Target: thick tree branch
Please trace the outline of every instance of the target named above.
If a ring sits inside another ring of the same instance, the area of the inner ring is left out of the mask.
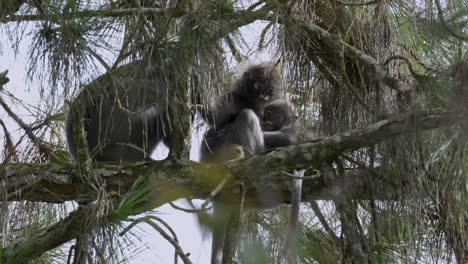
[[[141,8],[115,9],[109,9],[83,10],[67,14],[61,14],[62,17],[68,16],[71,19],[75,18],[94,17],[122,17],[140,15],[150,15],[156,16],[169,14],[174,17],[180,17],[186,14],[185,10],[182,10],[178,7],[165,9],[157,8],[147,8],[143,7]],[[38,21],[51,20],[51,17],[43,14],[32,15],[11,15],[5,18],[0,18],[0,23],[28,21]],[[253,12],[250,8],[238,11],[236,13],[239,18],[249,18],[255,20],[265,18],[265,10],[270,8],[268,7],[264,6]]]
[[[126,9],[112,9],[90,10],[84,10],[72,13],[70,18],[85,17],[118,17],[140,15],[158,15],[173,11],[174,8],[169,9],[151,8],[130,8]],[[6,18],[0,19],[0,22],[9,22],[32,21],[42,21],[51,18],[43,14],[33,14],[29,15],[12,15]]]
[[[372,72],[374,74],[377,81],[382,81],[386,85],[393,89],[405,94],[412,92],[415,90],[410,86],[404,83],[400,80],[388,74],[386,70],[373,58],[368,55],[362,51],[340,40],[338,36],[332,34],[314,24],[309,24],[307,25],[303,25],[304,29],[310,33],[318,35],[318,39],[326,44],[327,47],[335,50],[337,54],[343,53],[347,57],[351,59],[356,60],[368,67]]]
[[[95,210],[94,206],[88,206],[85,208],[80,208],[71,214],[66,218],[51,226],[18,240],[4,248],[3,255],[0,259],[0,263],[27,263],[32,259],[40,256],[44,253],[77,237],[80,231],[80,227],[84,217],[91,214]]]
[[[216,186],[217,182],[209,179],[206,175],[222,175],[233,174],[235,179],[243,181],[248,194],[255,196],[255,185],[267,184],[274,187],[281,193],[285,193],[285,197],[289,197],[290,178],[285,175],[277,175],[277,171],[285,171],[297,168],[319,167],[323,163],[334,159],[341,153],[365,147],[399,135],[454,125],[457,120],[463,120],[462,113],[460,119],[454,118],[453,114],[448,112],[441,113],[404,114],[380,121],[361,129],[326,138],[322,140],[275,150],[244,160],[228,163],[224,165],[215,165],[192,162],[186,163],[175,163],[170,160],[149,162],[141,165],[116,165],[104,164],[93,172],[104,180],[109,191],[124,193],[133,185],[140,175],[151,175],[146,179],[153,189],[160,189],[158,202],[153,205],[158,206],[175,199],[192,195],[197,196],[203,196]],[[69,200],[88,199],[93,200],[93,193],[87,188],[87,184],[82,182],[73,182],[81,177],[75,177],[77,173],[73,167],[60,166],[47,164],[10,164],[6,170],[8,195],[8,200],[22,200],[56,202],[61,202]],[[305,200],[314,198],[329,199],[331,194],[329,187],[318,181],[305,181],[303,191]],[[184,192],[177,194],[170,193],[166,198],[163,191],[183,188]],[[357,178],[351,184],[366,185]]]
[[[3,84],[4,85],[9,82],[9,80],[7,76],[8,72],[8,70],[4,70],[6,71],[0,72],[0,90],[4,89],[3,88]]]

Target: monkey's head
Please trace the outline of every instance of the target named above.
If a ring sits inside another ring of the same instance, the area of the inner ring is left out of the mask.
[[[261,105],[265,106],[269,102],[276,99],[279,95],[280,91],[281,80],[281,76],[278,70],[273,63],[263,63],[259,64],[252,65],[243,73],[242,77],[238,80],[237,87],[237,91],[257,105]]]
[[[283,100],[277,100],[270,103],[265,107],[262,125],[263,130],[268,131],[275,131],[279,130],[284,127],[288,126],[294,123],[297,119],[294,113],[294,109],[287,103]]]

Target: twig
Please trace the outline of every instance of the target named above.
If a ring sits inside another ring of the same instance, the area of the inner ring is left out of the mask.
[[[188,213],[195,213],[204,212],[210,209],[211,208],[205,208],[203,207],[199,209],[189,209],[183,208],[174,204],[173,202],[169,202],[169,205],[173,208],[177,210],[179,210]]]
[[[213,199],[221,190],[226,184],[233,176],[233,174],[229,174],[214,188],[206,198],[204,203],[201,206],[201,208],[204,208],[208,206],[208,205]]]
[[[341,156],[341,157],[350,162],[358,166],[363,169],[367,169],[367,166],[365,164],[361,163],[346,155],[343,154],[339,156]]]
[[[415,72],[411,62],[410,59],[404,56],[400,55],[395,55],[390,57],[382,64],[386,66],[393,60],[395,60],[400,59],[405,61],[408,66],[409,69],[413,76],[419,76],[421,75]]]
[[[253,4],[249,7],[247,9],[248,11],[252,11],[259,6],[266,2],[265,0],[261,0]]]
[[[8,72],[8,70],[6,70],[0,73],[0,90],[4,89],[3,88],[3,84],[4,85],[9,82],[9,80],[7,76]]]
[[[358,3],[342,2],[344,1],[337,0],[336,2],[342,5],[353,6],[363,6],[377,4],[378,2],[377,0],[373,1]]]
[[[16,115],[4,100],[0,94],[0,104],[12,119],[25,131],[27,135],[37,146],[40,150],[42,149],[41,144],[41,140],[36,137],[32,131],[33,131],[29,125],[28,125],[20,118]]]
[[[179,245],[177,237],[175,233],[170,227],[170,226],[159,218],[155,216],[146,216],[139,219],[130,219],[132,222],[129,226],[124,229],[120,234],[121,236],[128,232],[128,231],[139,223],[143,222],[146,223],[152,227],[164,238],[170,243],[174,246],[175,249],[178,256],[182,259],[184,263],[188,263],[190,264],[192,263],[189,258],[188,259],[189,254],[185,254],[183,250]],[[150,220],[155,220],[159,222],[165,226],[169,231],[171,233],[173,237],[170,236],[157,224]]]
[[[147,218],[153,219],[159,222],[165,226],[169,231],[173,237],[175,241],[175,242],[179,243],[179,241],[175,232],[171,227],[171,226],[164,221],[160,218],[155,216],[147,216]],[[177,250],[175,250],[174,259],[174,264],[177,264],[178,262],[178,254]],[[184,256],[189,256],[189,254],[184,254]]]
[[[3,128],[5,140],[5,150],[4,157],[5,161],[11,159],[9,158],[13,158],[13,160],[18,161],[18,157],[16,153],[16,147],[14,143],[13,142],[11,135],[8,130],[5,124],[1,118],[0,121],[0,126]],[[1,166],[3,170],[3,166]]]
[[[328,224],[318,205],[316,201],[312,200],[308,203],[310,203],[312,209],[322,225],[326,232],[331,236],[335,243],[338,243],[339,240],[336,234],[335,233]]]

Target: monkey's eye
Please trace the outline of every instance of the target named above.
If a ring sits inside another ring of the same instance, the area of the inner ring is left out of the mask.
[[[273,95],[274,90],[272,86],[268,83],[265,83],[262,91],[262,94],[269,96]]]
[[[277,121],[278,119],[278,123],[282,123],[284,119],[285,119],[283,115],[278,115],[276,118]]]
[[[259,82],[256,82],[254,85],[254,89],[258,91],[262,91],[264,87],[263,83]]]

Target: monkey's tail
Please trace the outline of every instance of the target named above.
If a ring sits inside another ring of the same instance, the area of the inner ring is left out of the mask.
[[[292,181],[291,204],[290,219],[287,237],[285,245],[285,255],[289,263],[297,263],[297,245],[298,225],[299,221],[300,207],[302,187],[302,179],[298,178],[293,178]],[[293,174],[297,177],[303,177],[305,170],[295,170]]]

